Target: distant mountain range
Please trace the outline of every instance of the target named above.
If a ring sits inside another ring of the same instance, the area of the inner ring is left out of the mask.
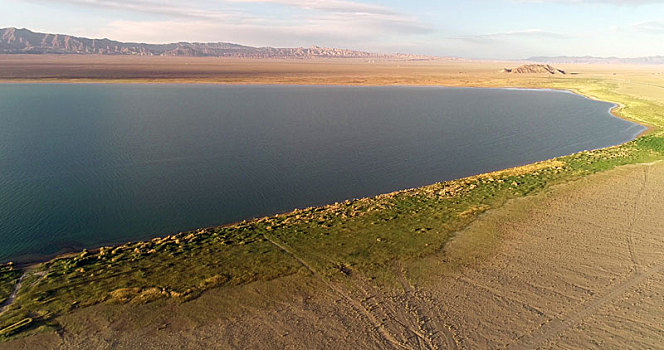
[[[174,56],[197,57],[201,56],[222,57],[267,58],[313,58],[317,57],[366,58],[394,57],[407,59],[432,58],[428,57],[402,54],[386,55],[343,49],[317,47],[305,48],[289,48],[253,47],[224,42],[210,43],[195,43],[183,42],[164,44],[128,43],[105,39],[92,39],[59,34],[36,33],[26,29],[5,28],[0,30],[0,54],[87,54],[112,55],[165,56]]]
[[[203,43],[182,42],[163,44],[156,44],[125,42],[121,42],[108,39],[93,39],[60,34],[39,33],[24,29],[12,28],[0,29],[0,54],[78,54],[156,56],[213,57],[262,58],[391,58],[411,60],[430,60],[438,57],[406,54],[380,54],[361,51],[313,46],[309,48],[292,48],[254,47],[225,42]],[[539,63],[564,64],[584,63],[625,64],[664,64],[664,56],[657,56],[630,58],[585,56],[581,57],[569,56],[547,57],[531,57],[526,60]]]
[[[590,64],[664,64],[664,56],[654,56],[630,58],[608,57],[601,57],[585,56],[581,57],[569,56],[560,56],[556,57],[533,57],[526,59],[528,61],[544,63],[565,64],[583,64],[581,63]]]

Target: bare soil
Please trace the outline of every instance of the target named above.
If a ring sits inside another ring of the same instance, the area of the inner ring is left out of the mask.
[[[499,63],[443,59],[427,61],[418,61],[344,58],[346,59],[250,59],[195,57],[163,57],[72,55],[0,55],[0,82],[76,82],[189,83],[217,83],[240,84],[254,83],[277,84],[323,84],[374,85],[409,84],[426,85],[430,84],[463,85],[469,80],[480,81],[486,77],[505,76],[500,71],[505,64]]]
[[[664,271],[664,218],[658,213],[664,202],[664,163],[623,167],[607,173],[587,177],[577,182],[561,186],[546,194],[516,201],[487,215],[473,225],[447,247],[451,250],[464,246],[471,237],[485,235],[487,231],[499,233],[504,242],[495,256],[478,265],[465,269],[457,276],[436,282],[430,287],[440,302],[446,300],[447,317],[453,321],[466,348],[504,347],[513,348],[594,348],[615,349],[664,347],[664,306],[662,302]]]

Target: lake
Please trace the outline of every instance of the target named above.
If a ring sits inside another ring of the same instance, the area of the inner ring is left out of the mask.
[[[253,217],[394,191],[524,164],[585,150],[615,145],[635,138],[645,127],[610,116],[611,105],[562,91],[426,87],[264,86],[88,84],[0,84],[0,262],[31,260],[70,250],[154,237],[186,230],[234,222]]]

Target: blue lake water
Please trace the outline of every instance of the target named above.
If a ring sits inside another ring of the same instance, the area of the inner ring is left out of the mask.
[[[218,225],[288,210],[388,192],[528,163],[571,153],[618,144],[633,138],[645,128],[609,115],[610,104],[559,91],[420,87],[231,86],[194,85],[5,84],[0,85],[0,262],[32,260],[64,251],[152,237],[200,227]]]

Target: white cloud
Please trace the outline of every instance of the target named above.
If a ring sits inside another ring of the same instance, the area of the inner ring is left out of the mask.
[[[248,19],[235,21],[231,23],[223,21],[216,22],[203,20],[130,21],[124,20],[113,21],[98,28],[96,33],[90,33],[94,36],[105,37],[121,41],[133,41],[153,43],[165,43],[179,41],[199,41],[212,42],[223,41],[255,46],[273,46],[288,47],[317,45],[366,50],[378,47],[393,36],[405,33],[416,33],[422,30],[420,27],[406,23],[396,24],[371,17],[349,23],[344,17],[336,14],[307,19],[296,23],[289,20],[255,20]]]
[[[218,20],[226,18],[236,12],[229,8],[224,11],[206,9],[199,7],[192,7],[190,1],[176,0],[166,0],[162,1],[150,0],[123,1],[121,0],[27,0],[36,3],[50,5],[61,5],[63,4],[106,9],[120,10],[128,12],[137,13],[166,16],[176,18],[194,18],[212,20]]]
[[[553,32],[545,31],[541,29],[528,29],[526,30],[505,32],[491,33],[479,35],[481,37],[491,38],[494,37],[537,37],[560,38],[567,38],[570,36],[562,34]]]
[[[644,21],[636,23],[630,24],[630,28],[636,31],[654,34],[664,34],[664,21],[660,20],[652,20],[648,21]]]
[[[537,3],[552,3],[575,4],[587,4],[591,3],[600,4],[626,5],[638,6],[648,4],[663,4],[664,2],[663,0],[515,0],[515,2],[519,2],[524,3],[524,2]]]
[[[477,43],[481,43],[492,42],[498,40],[503,40],[531,38],[560,39],[565,39],[570,38],[570,36],[554,32],[545,31],[541,29],[529,29],[525,30],[503,32],[499,32],[482,34],[462,36],[453,38],[454,39]]]
[[[660,20],[647,20],[628,24],[611,26],[610,29],[614,35],[629,35],[634,38],[638,36],[643,38],[643,35],[659,35],[664,34],[664,21]]]
[[[92,30],[88,35],[106,37],[116,40],[160,43],[178,41],[224,41],[255,45],[286,46],[318,44],[329,45],[356,43],[361,39],[368,48],[373,43],[387,40],[391,36],[410,35],[432,32],[429,28],[419,22],[417,18],[387,7],[349,0],[230,0],[220,1],[200,0],[196,1],[176,0],[137,0],[133,1],[113,0],[27,0],[43,4],[59,5],[63,4],[116,10],[141,14],[145,19],[140,18],[113,20]],[[283,10],[270,12],[270,7],[258,10],[249,8],[248,3],[258,3]]]
[[[387,7],[372,4],[368,4],[359,2],[342,0],[228,0],[229,2],[244,3],[256,3],[275,4],[309,10],[316,10],[333,12],[352,13],[380,14],[385,15],[399,15],[397,12]]]
[[[230,0],[213,2],[178,0],[136,0],[132,1],[114,0],[26,0],[32,2],[44,4],[64,4],[120,10],[130,12],[159,15],[164,15],[176,18],[192,18],[216,20],[247,12],[242,9],[242,4],[253,3],[259,3],[301,9],[308,13],[336,13],[359,17],[374,16],[401,21],[416,21],[413,17],[384,6],[344,0]]]

